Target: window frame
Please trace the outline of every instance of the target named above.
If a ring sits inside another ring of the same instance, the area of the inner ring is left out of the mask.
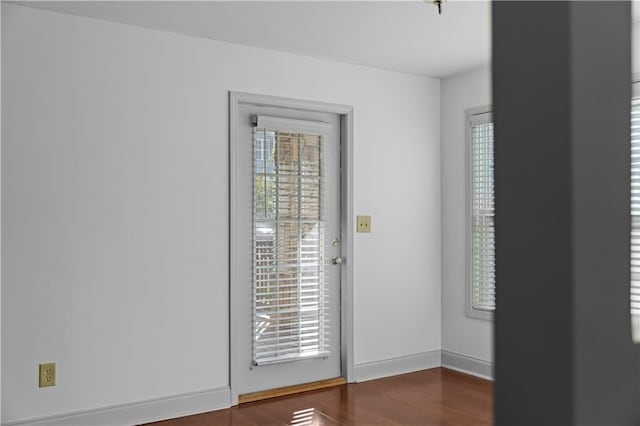
[[[491,104],[479,107],[470,108],[465,111],[465,315],[470,318],[489,321],[493,321],[494,311],[487,311],[473,308],[472,250],[473,243],[472,224],[472,142],[472,118],[479,116],[486,115],[486,122],[493,122],[493,113]]]

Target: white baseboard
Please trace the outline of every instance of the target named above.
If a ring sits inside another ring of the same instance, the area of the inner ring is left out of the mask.
[[[490,380],[493,380],[494,375],[493,372],[493,363],[459,354],[443,350],[442,353],[442,366],[448,368],[458,371],[476,376]]]
[[[354,366],[354,382],[358,382],[407,373],[427,369],[441,367],[441,350],[435,350],[428,352],[395,358],[367,363],[359,364]]]
[[[2,423],[3,426],[91,426],[128,426],[207,412],[230,407],[230,391],[229,387],[215,389],[129,404],[50,417]]]

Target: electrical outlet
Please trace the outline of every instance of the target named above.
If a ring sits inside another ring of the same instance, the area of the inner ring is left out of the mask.
[[[39,387],[47,387],[56,385],[56,363],[46,363],[39,365]]]
[[[360,233],[370,233],[371,231],[371,216],[357,216],[357,232]]]

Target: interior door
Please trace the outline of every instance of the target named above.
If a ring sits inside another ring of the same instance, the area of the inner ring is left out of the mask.
[[[241,266],[235,283],[240,307],[240,323],[233,327],[237,334],[237,395],[333,378],[341,376],[340,351],[340,121],[339,115],[257,105],[240,104],[237,113],[235,158],[236,170],[236,254]]]

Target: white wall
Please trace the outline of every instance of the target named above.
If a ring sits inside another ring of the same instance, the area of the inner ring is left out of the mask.
[[[465,315],[465,186],[465,110],[475,107],[491,105],[491,97],[490,72],[487,68],[443,80],[441,88],[442,145],[441,152],[442,206],[442,336],[443,350],[484,361],[493,362],[492,340],[493,336],[492,322],[470,318]]]
[[[441,349],[440,216],[440,84],[437,80],[235,45],[11,5],[2,4],[2,122],[2,422],[11,422],[228,386],[228,90],[233,90],[354,105],[355,111],[355,214],[371,214],[373,233],[355,235],[355,363],[362,364]],[[37,365],[46,361],[58,362],[58,386],[42,389],[37,388]]]

